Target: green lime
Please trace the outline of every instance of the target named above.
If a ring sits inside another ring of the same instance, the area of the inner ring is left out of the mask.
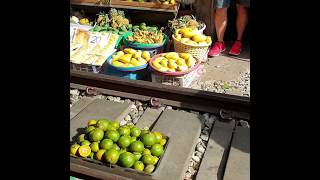
[[[89,142],[91,141],[85,140],[81,142],[81,145],[90,145],[91,143]]]
[[[151,151],[149,149],[145,148],[142,153],[142,155],[151,155]]]
[[[153,132],[154,136],[155,134],[156,139],[156,143],[160,143],[160,141],[162,138],[162,134],[159,132]]]
[[[113,147],[113,141],[110,139],[103,139],[100,143],[99,145],[101,149],[109,150],[110,149]]]
[[[128,152],[123,152],[125,153],[120,154],[119,161],[121,166],[124,167],[128,167],[126,168],[132,167],[135,162],[135,157],[132,153]]]
[[[166,139],[162,138],[160,141],[160,145],[164,146],[166,143],[167,142]]]
[[[118,129],[120,135],[130,136],[130,128],[127,126],[123,126]]]
[[[88,157],[90,155],[91,151],[91,150],[90,146],[86,145],[83,145],[79,147],[78,152],[81,157]]]
[[[108,130],[115,130],[119,129],[120,125],[120,123],[116,121],[111,121],[109,124]]]
[[[149,130],[144,129],[142,130],[141,131],[140,135],[142,138],[143,135],[149,133]]]
[[[136,161],[140,160],[140,159],[142,156],[142,154],[138,152],[133,152],[134,157],[135,155]]]
[[[138,152],[142,153],[144,149],[144,144],[140,141],[136,141],[132,142],[130,146],[130,150],[133,152]]]
[[[153,156],[153,161],[152,165],[156,165],[159,159],[157,156]]]
[[[110,139],[114,142],[117,142],[119,140],[120,136],[119,132],[115,130],[110,130],[105,133],[106,138]]]
[[[99,128],[100,128],[104,131],[107,131],[109,125],[109,121],[108,120],[100,119],[102,120],[98,120],[97,124],[96,122],[96,127]]]
[[[164,149],[162,145],[158,144],[154,144],[153,146],[152,144],[151,150],[151,154],[158,157],[162,155],[164,153]]]
[[[118,144],[121,148],[125,148],[129,146],[131,142],[131,140],[130,136],[121,136],[118,141]]]
[[[104,133],[102,129],[98,128],[95,129],[89,133],[89,138],[91,142],[95,142],[100,141],[103,139]]]
[[[137,137],[131,137],[131,142],[135,142],[137,139]]]
[[[150,174],[151,173],[154,171],[155,167],[154,165],[148,164],[150,165],[146,165],[144,171],[145,172]]]
[[[94,159],[94,152],[91,152],[89,156],[91,158],[89,159]]]
[[[90,126],[86,128],[86,130],[85,134],[87,134],[94,130],[96,128],[94,126]]]
[[[151,145],[155,144],[156,140],[156,138],[153,133],[148,133],[143,135],[142,136],[142,140],[141,140],[145,146],[153,146]]]
[[[119,151],[118,151],[114,149],[110,149],[109,152],[108,150],[106,154],[105,152],[105,160],[110,163],[112,164],[116,164],[118,160],[120,155]]]
[[[119,150],[120,154],[127,152],[127,149],[125,148],[123,148]]]
[[[90,144],[91,151],[94,152],[98,152],[99,150],[99,143],[98,142],[94,142]]]
[[[103,156],[106,151],[105,149],[101,149],[97,152],[96,153],[96,159],[100,161],[101,161]]]
[[[80,136],[79,134],[78,141],[79,143],[83,142],[85,139],[85,134],[81,134]]]
[[[119,151],[120,149],[120,148],[117,144],[113,144],[111,149],[114,149]]]
[[[153,164],[154,160],[153,156],[151,155],[150,155],[146,154],[148,155],[143,155],[142,158],[142,162],[145,164]]]
[[[73,144],[70,149],[70,154],[75,155],[77,154],[78,148],[81,146],[78,144]]]
[[[134,164],[134,169],[138,171],[143,171],[144,169],[144,164],[140,161],[136,161]]]
[[[88,123],[88,127],[91,126],[92,126],[96,125],[97,121],[92,119],[93,120],[89,120]]]
[[[131,136],[134,137],[139,137],[141,133],[141,130],[139,128],[135,127],[131,128],[130,132],[131,130]]]

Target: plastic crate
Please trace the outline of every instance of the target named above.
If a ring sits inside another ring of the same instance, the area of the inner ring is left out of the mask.
[[[161,73],[152,72],[151,75],[152,82],[159,83],[167,85],[170,85],[182,87],[190,87],[193,81],[200,77],[203,72],[203,65],[200,65],[200,66],[189,73],[182,76],[171,76],[160,74]]]

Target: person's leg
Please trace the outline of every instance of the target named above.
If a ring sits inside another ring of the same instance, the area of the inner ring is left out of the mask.
[[[242,47],[242,37],[245,29],[248,22],[248,7],[250,7],[250,0],[241,0],[236,4],[237,10],[237,20],[236,24],[237,32],[237,38],[232,47],[230,50],[229,54],[234,55],[238,55],[241,53]]]
[[[230,4],[230,0],[215,0],[215,8],[214,21],[217,38],[217,40],[211,48],[208,54],[208,55],[212,57],[220,55],[220,53],[224,51],[225,50],[224,41],[223,43],[224,37],[224,36],[227,24],[227,10]]]

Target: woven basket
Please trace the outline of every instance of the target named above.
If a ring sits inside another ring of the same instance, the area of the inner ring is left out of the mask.
[[[180,53],[188,53],[192,55],[203,62],[206,62],[208,58],[208,50],[210,45],[200,46],[201,45],[194,46],[196,45],[188,45],[183,43],[179,41],[172,35],[174,46],[174,51]]]

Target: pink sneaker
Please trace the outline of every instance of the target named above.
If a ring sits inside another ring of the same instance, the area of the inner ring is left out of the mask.
[[[212,57],[219,56],[221,52],[225,51],[225,47],[223,42],[216,42],[212,47],[209,52],[208,55],[208,56]]]
[[[242,49],[242,47],[241,49],[242,45],[241,41],[235,41],[232,47],[229,52],[230,55],[232,55],[236,56],[240,54]]]

